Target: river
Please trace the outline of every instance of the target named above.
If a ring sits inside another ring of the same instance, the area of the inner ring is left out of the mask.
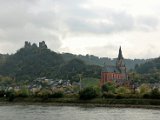
[[[81,107],[75,107],[59,106],[31,105],[7,105],[3,106],[4,105],[0,106],[0,120],[160,120],[160,110],[149,109],[131,108],[118,108],[100,107],[91,108]]]

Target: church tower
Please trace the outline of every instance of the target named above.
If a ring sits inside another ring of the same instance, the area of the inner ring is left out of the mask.
[[[120,45],[118,57],[116,62],[116,66],[122,74],[126,74],[127,71],[126,70],[125,62],[123,56],[121,47]]]

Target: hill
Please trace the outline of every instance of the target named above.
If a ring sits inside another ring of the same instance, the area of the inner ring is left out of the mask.
[[[35,79],[40,77],[44,77],[56,79],[62,79],[79,80],[79,74],[83,74],[84,77],[94,77],[99,78],[100,76],[101,67],[96,65],[90,65],[86,64],[81,60],[73,58],[74,59],[67,60],[69,61],[64,60],[62,55],[52,51],[51,50],[47,48],[47,46],[44,41],[39,43],[39,47],[35,44],[36,43],[32,44],[26,41],[24,47],[20,49],[14,54],[10,55],[5,59],[1,59],[0,74],[0,75],[7,76],[14,78],[19,81],[20,80],[27,80],[31,81]]]
[[[145,74],[150,73],[156,72],[160,72],[160,57],[153,59],[143,64],[137,65],[135,68],[135,70],[139,73]]]
[[[32,45],[28,42],[26,42],[24,47],[19,50],[14,54],[9,56],[4,63],[0,68],[0,73],[1,75],[10,76],[20,79],[32,79],[37,77],[41,77],[53,73],[55,67],[63,63],[64,61],[61,55],[49,50],[44,42],[40,42],[39,44],[39,48],[36,44],[32,44]]]
[[[61,76],[62,79],[68,79],[70,80],[79,81],[81,75],[81,77],[89,77],[100,78],[101,67],[96,65],[89,65],[85,64],[85,62],[81,60],[77,59],[73,59],[60,66],[58,72],[57,70],[58,74],[56,75]]]
[[[79,59],[85,62],[86,64],[95,65],[103,66],[104,64],[104,63],[108,65],[115,65],[116,61],[116,58],[114,59],[109,58],[105,57],[99,57],[92,55],[85,55],[87,56],[80,55],[76,55],[69,53],[63,53],[62,56],[65,61],[68,61],[72,59]],[[125,59],[126,66],[128,69],[129,70],[134,69],[137,64],[139,65],[145,63],[146,61],[150,61],[149,60],[141,59],[133,59],[135,60],[129,59]]]
[[[151,59],[151,60],[146,62],[146,63],[138,65],[136,65],[135,70],[137,73],[133,75],[136,76],[136,81],[140,83],[148,83],[157,84],[157,86],[160,82],[160,56],[159,58]]]

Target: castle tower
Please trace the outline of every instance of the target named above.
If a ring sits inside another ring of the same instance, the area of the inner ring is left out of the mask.
[[[46,49],[47,49],[47,46],[45,42],[43,41],[41,42],[39,42],[39,48]]]

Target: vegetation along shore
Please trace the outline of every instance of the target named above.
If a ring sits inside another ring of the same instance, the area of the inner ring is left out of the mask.
[[[4,92],[6,91],[0,91],[0,101],[1,105],[10,104],[37,104],[52,105],[65,106],[63,105],[76,106],[80,106],[101,107],[127,107],[148,108],[160,108],[160,93],[158,89],[152,89],[147,88],[147,84],[140,87],[140,91],[135,91],[135,93],[134,93],[127,88],[123,87],[116,88],[113,83],[107,83],[100,89],[96,87],[88,87],[80,91],[79,93],[75,94],[64,94],[64,91],[60,90],[59,90],[52,92],[50,90],[44,89],[38,92],[34,93],[25,89],[18,91],[10,91]]]

